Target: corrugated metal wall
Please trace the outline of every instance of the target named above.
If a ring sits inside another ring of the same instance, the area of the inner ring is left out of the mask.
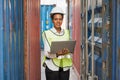
[[[40,61],[40,0],[24,0],[24,33],[25,31],[24,36],[24,64],[25,80],[39,80],[41,79],[40,70],[41,70],[40,65],[41,64]]]
[[[3,35],[4,37],[3,32],[3,4],[4,0],[0,0],[0,67],[1,65],[0,72],[0,79],[3,80],[4,80],[4,68],[3,55],[4,54],[3,51]]]
[[[110,9],[112,14],[111,15],[112,21],[111,19],[112,23],[111,26],[112,26],[111,30],[112,34],[111,32],[112,36],[111,39],[112,45],[112,49],[111,47],[112,51],[112,74],[111,72],[112,76],[112,79],[110,80],[120,80],[120,0],[112,0],[111,3],[112,7],[111,5],[112,8]]]
[[[23,30],[24,32],[23,25],[23,8],[22,6],[23,2],[22,0],[18,1],[20,0],[0,0],[0,36],[1,34],[0,39],[0,67],[1,65],[0,72],[0,80],[23,80],[24,78],[24,58],[23,54],[24,56],[23,49],[24,51],[23,44],[24,46],[23,37],[24,33]]]
[[[80,4],[80,0],[79,1],[77,0],[73,0],[72,3],[72,7],[73,5],[72,10],[73,14],[72,19],[72,33],[73,39],[77,40],[76,41],[76,45],[74,54],[73,58],[73,62],[77,72],[78,72],[78,77],[80,74],[80,54],[81,50],[80,47],[81,43],[80,45],[81,41],[81,26],[80,22],[81,24],[80,15],[80,7],[81,9]]]

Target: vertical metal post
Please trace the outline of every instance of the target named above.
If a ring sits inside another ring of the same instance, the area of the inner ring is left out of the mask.
[[[4,80],[4,71],[3,58],[3,53],[4,55],[3,50],[3,4],[4,0],[0,0],[0,67],[1,65],[0,70],[0,79],[3,80]]]
[[[117,54],[116,55],[116,79],[120,80],[120,58],[119,60],[120,56],[120,0],[115,1],[117,2],[117,12],[116,10],[117,14],[117,18],[116,21],[117,19],[116,23],[117,21],[116,25],[117,23],[116,28],[116,32],[117,30],[116,37],[116,43],[117,41],[116,46],[117,46],[116,49]]]
[[[10,38],[9,33],[10,35],[10,20],[9,22],[10,18],[10,15],[9,2],[8,0],[4,0],[4,9],[5,7],[4,14],[5,14],[4,17],[4,22],[5,20],[4,25],[4,42],[5,40],[4,48],[5,46],[4,51],[4,63],[6,67],[6,69],[4,66],[4,72],[5,72],[4,76],[5,80],[8,79],[6,80],[10,80],[10,66],[9,68],[10,64],[10,52],[9,54],[10,44],[9,46],[10,41],[9,43]]]
[[[14,18],[15,18],[14,12],[15,14],[14,10],[15,12],[14,7],[14,0],[11,0],[10,3],[11,8],[10,11],[10,25],[11,23],[10,28],[10,54],[11,52],[10,56],[11,62],[10,69],[11,67],[10,71],[12,72],[11,77],[12,75],[11,80],[15,80],[15,76],[16,78],[15,73],[15,60],[16,62],[15,57],[15,45],[14,47],[15,43],[14,34],[14,29],[15,25],[14,27],[15,22],[14,24],[15,20]]]
[[[112,72],[112,80],[116,80],[116,52],[117,54],[116,50],[117,46],[116,45],[116,31],[117,27],[116,29],[117,25],[117,20],[116,22],[117,18],[117,14],[116,16],[117,12],[117,2],[116,1],[118,0],[112,0],[112,11],[113,9],[112,13],[113,11],[112,20],[112,69],[113,67]]]
[[[92,44],[91,42],[92,46],[92,77],[91,75],[92,79],[93,80],[94,80],[94,44],[95,46],[94,39],[94,9],[95,5],[94,2],[96,1],[92,0]]]
[[[70,0],[67,0],[68,9],[67,7],[68,15],[67,17],[69,18],[66,20],[68,20],[67,25],[69,26],[66,28],[70,29],[69,28],[70,17],[69,19],[70,11]]]
[[[19,43],[19,32],[18,19],[18,5],[17,7],[18,3],[18,0],[16,0],[15,3],[16,3],[15,6],[15,15],[14,13],[15,17],[15,21],[16,19],[15,26],[16,35],[15,38],[15,54],[16,52],[15,57],[15,61],[16,59],[15,63],[15,67],[16,65],[15,70],[15,79],[18,80],[18,75],[19,75],[18,71],[20,71],[18,69],[19,65],[18,67],[19,63],[19,56],[18,58],[19,54],[19,45],[18,47]]]
[[[85,52],[86,62],[86,75],[89,75],[88,74],[88,0],[86,0],[86,4],[85,2],[86,6],[86,10],[85,8],[86,12],[86,20],[85,18],[86,22],[85,20],[86,27],[85,30],[86,28],[85,33],[85,35],[86,39],[85,37],[86,41],[85,39],[86,43],[85,47],[86,46],[85,50],[86,54]],[[87,76],[86,76],[86,80],[87,80]]]
[[[24,27],[23,20],[24,22],[23,16],[24,18],[23,13],[23,9],[24,11],[23,6],[23,0],[18,0],[18,2],[21,8],[18,7],[19,11],[19,17],[20,21],[19,22],[20,26],[19,24],[20,28],[20,44],[19,42],[20,48],[19,47],[20,51],[20,67],[18,67],[22,70],[18,71],[21,73],[19,77],[19,80],[23,80],[24,78]]]

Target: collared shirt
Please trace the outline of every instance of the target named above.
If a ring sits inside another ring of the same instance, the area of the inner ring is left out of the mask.
[[[44,55],[48,57],[49,58],[53,58],[56,57],[56,54],[49,54],[50,50],[50,47],[45,37],[46,36],[43,36],[44,42]],[[48,68],[54,71],[58,71],[59,70],[59,66],[58,68],[54,63],[53,65],[52,59],[48,60],[45,61],[45,62]],[[64,29],[61,29],[61,32],[59,34],[57,31],[53,26],[53,28],[49,29],[57,35],[63,35],[64,33]],[[68,70],[70,67],[65,67],[67,68],[63,68],[64,71]],[[61,55],[60,57],[62,57]]]

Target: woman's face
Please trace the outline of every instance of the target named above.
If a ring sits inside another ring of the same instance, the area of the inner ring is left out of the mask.
[[[54,26],[56,29],[60,29],[63,21],[63,15],[59,14],[55,14],[53,17],[52,21],[53,21]]]

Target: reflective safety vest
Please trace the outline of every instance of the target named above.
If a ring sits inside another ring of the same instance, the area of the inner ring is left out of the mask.
[[[63,35],[59,35],[55,34],[52,30],[46,30],[48,31],[44,31],[44,33],[43,33],[46,38],[48,42],[49,46],[51,46],[51,42],[54,41],[68,41],[70,39],[69,30],[64,30],[63,34],[64,33]],[[64,57],[60,59],[58,57],[54,58],[52,58],[53,63],[57,66],[60,67],[64,67],[62,68],[67,67],[73,66],[72,65],[72,58],[71,57],[66,57],[69,55],[70,56],[70,53],[69,53],[65,55],[64,56]],[[45,59],[45,58],[44,57],[44,59]]]

